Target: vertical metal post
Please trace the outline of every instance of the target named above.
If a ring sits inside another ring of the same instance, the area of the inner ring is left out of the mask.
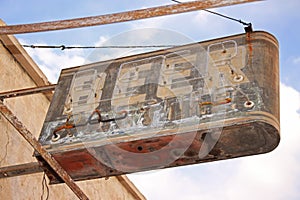
[[[32,134],[19,120],[6,105],[4,105],[3,101],[0,100],[0,111],[5,118],[10,122],[23,137],[23,138],[27,140],[30,144],[43,158],[52,168],[62,179],[77,196],[79,199],[84,200],[88,200],[88,198],[84,193],[69,175],[52,156],[52,155],[45,150]]]

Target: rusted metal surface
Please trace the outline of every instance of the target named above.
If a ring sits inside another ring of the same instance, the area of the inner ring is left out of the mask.
[[[16,129],[22,136],[39,154],[51,167],[59,176],[69,187],[77,196],[80,199],[87,200],[88,198],[81,189],[77,186],[73,180],[69,175],[62,167],[52,156],[51,154],[47,152],[35,138],[32,134],[18,119],[11,111],[6,105],[4,105],[3,101],[0,101],[0,111],[4,117],[8,120],[10,124],[16,128]]]
[[[121,143],[113,145],[96,146],[92,149],[78,149],[71,151],[64,151],[53,153],[53,156],[64,166],[75,181],[88,180],[98,178],[102,178],[143,171],[188,165],[194,164],[234,158],[242,156],[265,153],[266,149],[274,149],[279,141],[274,134],[270,135],[269,132],[273,132],[275,134],[277,130],[273,127],[260,123],[249,123],[242,126],[238,125],[224,128],[218,142],[215,147],[211,149],[207,155],[203,157],[199,156],[199,152],[201,148],[209,148],[205,141],[205,136],[209,137],[209,133],[205,131],[193,132],[183,134],[179,136],[167,136]],[[51,175],[50,180],[52,184],[60,183],[60,179]],[[189,147],[183,151],[181,149],[187,145]],[[152,153],[159,150],[161,152]]]
[[[29,163],[17,165],[12,166],[2,167],[0,169],[0,178],[8,178],[17,176],[26,175],[30,174],[43,172],[43,170],[38,162],[31,162],[33,163]]]
[[[43,93],[50,92],[55,90],[55,84],[51,84],[53,85],[42,86],[38,87],[28,88],[16,90],[5,92],[1,92],[0,95],[0,100],[6,99],[9,98],[17,97],[26,95],[30,95],[39,93]]]
[[[204,42],[111,60],[63,70],[55,91],[40,137],[39,141],[68,172],[74,180],[82,180],[123,174],[199,163],[265,153],[273,150],[279,144],[279,101],[278,44],[276,39],[271,35],[265,32],[253,32]],[[59,183],[59,179],[49,173],[51,183]]]
[[[176,14],[211,8],[219,7],[237,4],[249,2],[258,1],[259,0],[205,0],[201,1],[196,1],[183,3],[143,9],[125,12],[97,16],[65,20],[28,24],[5,26],[0,26],[0,34],[15,34],[37,32],[58,30],[83,27],[100,25],[116,23],[149,18],[154,17]]]

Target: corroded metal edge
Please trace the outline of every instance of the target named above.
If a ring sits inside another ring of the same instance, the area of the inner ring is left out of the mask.
[[[204,124],[199,124],[198,126],[190,128],[186,130],[181,128],[182,133],[188,132],[192,130],[204,130],[209,129],[209,127],[221,128],[224,127],[229,127],[233,125],[237,125],[247,123],[259,121],[270,125],[274,127],[279,133],[280,127],[279,122],[276,117],[266,112],[260,111],[249,113],[249,116],[241,118],[231,118],[218,121],[211,122],[207,122]],[[87,146],[99,146],[109,144],[116,144],[120,142],[120,141],[125,142],[129,142],[133,141],[140,140],[142,136],[149,134],[146,132],[143,133],[134,135],[135,136],[120,136],[116,138],[106,138],[106,140],[95,141],[91,141],[82,143],[71,144],[66,147],[62,146],[58,146],[53,150],[50,145],[43,146],[48,152],[53,153],[83,149]],[[163,130],[156,134],[156,137],[159,137],[168,135],[172,135],[177,130],[173,130],[167,129],[169,130]]]

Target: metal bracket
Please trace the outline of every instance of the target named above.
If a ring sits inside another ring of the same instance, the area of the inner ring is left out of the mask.
[[[1,167],[0,170],[0,179],[3,178],[8,178],[17,176],[26,175],[30,174],[43,172],[43,170],[38,162],[31,162],[33,163],[28,163],[24,164],[9,166],[5,167]]]
[[[0,95],[0,100],[4,100],[4,99],[16,97],[22,96],[35,94],[39,93],[43,93],[53,91],[55,90],[56,84],[52,84],[52,85],[43,86],[39,87],[35,87],[22,89],[14,90],[5,92],[1,92]]]
[[[253,28],[251,23],[250,23],[245,27],[244,28],[244,29],[246,33],[250,33],[253,32]]]
[[[15,128],[20,134],[43,158],[60,177],[69,187],[77,196],[80,199],[84,200],[88,200],[88,198],[84,193],[69,175],[52,156],[52,155],[45,150],[32,134],[12,112],[3,102],[4,101],[0,100],[0,111],[4,117],[8,120],[11,125],[15,127]]]

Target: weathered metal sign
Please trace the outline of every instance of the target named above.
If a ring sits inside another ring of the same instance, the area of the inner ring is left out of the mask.
[[[279,144],[279,85],[278,62],[278,43],[273,36],[265,32],[254,32],[209,41],[106,61],[62,70],[60,78],[39,139],[41,143],[71,176],[75,180],[83,180],[129,173],[219,160],[268,152],[274,149]],[[54,173],[47,173],[52,183],[59,182]]]

